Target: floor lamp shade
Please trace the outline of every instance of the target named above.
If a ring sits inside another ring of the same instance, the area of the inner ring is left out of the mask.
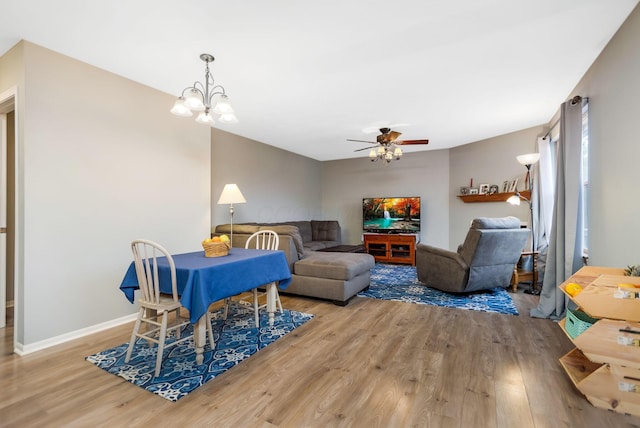
[[[233,245],[233,217],[234,211],[233,204],[242,203],[246,203],[246,200],[242,194],[237,184],[226,184],[223,189],[222,193],[218,201],[218,204],[230,204],[230,240],[231,248]]]

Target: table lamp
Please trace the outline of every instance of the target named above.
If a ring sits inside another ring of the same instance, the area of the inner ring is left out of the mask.
[[[230,244],[233,248],[233,218],[234,210],[233,203],[246,203],[246,200],[242,194],[240,190],[236,184],[226,184],[223,189],[222,193],[217,203],[220,204],[230,204],[230,219],[231,217],[230,226]]]

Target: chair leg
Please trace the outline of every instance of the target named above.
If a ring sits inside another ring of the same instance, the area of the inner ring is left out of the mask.
[[[231,303],[231,298],[226,298],[225,301],[225,306],[223,315],[223,319],[225,320],[227,319],[229,307]]]
[[[279,309],[280,313],[283,313],[283,309],[280,298],[279,293],[276,285],[276,289],[275,291],[277,306]]]
[[[259,329],[260,328],[259,321],[259,310],[258,293],[258,289],[254,287],[253,292],[253,297],[254,315],[256,327]]]
[[[167,324],[168,312],[163,310],[159,341],[157,349],[157,355],[156,362],[154,378],[159,375],[161,367],[164,348],[166,337]]]
[[[140,310],[134,326],[130,341],[125,358],[125,362],[128,363],[130,359],[134,345],[136,341],[137,335],[138,334],[142,319],[144,315],[144,308],[141,308]]]

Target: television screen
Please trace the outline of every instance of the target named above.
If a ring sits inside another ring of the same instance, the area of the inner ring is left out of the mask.
[[[363,198],[363,231],[374,233],[416,233],[420,232],[421,208],[420,201],[420,197],[389,197],[385,198]]]

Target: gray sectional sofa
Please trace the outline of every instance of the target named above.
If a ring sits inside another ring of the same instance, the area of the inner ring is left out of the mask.
[[[376,262],[370,254],[322,252],[318,250],[337,246],[341,244],[341,229],[338,221],[328,220],[312,220],[308,221],[295,221],[272,223],[242,223],[233,225],[233,247],[243,248],[250,235],[260,230],[270,229],[279,234],[279,249],[285,252],[292,275],[292,282],[284,292],[304,296],[327,299],[338,305],[346,305],[351,297],[369,286],[370,270]],[[231,234],[231,225],[223,224],[215,227],[213,235]]]

